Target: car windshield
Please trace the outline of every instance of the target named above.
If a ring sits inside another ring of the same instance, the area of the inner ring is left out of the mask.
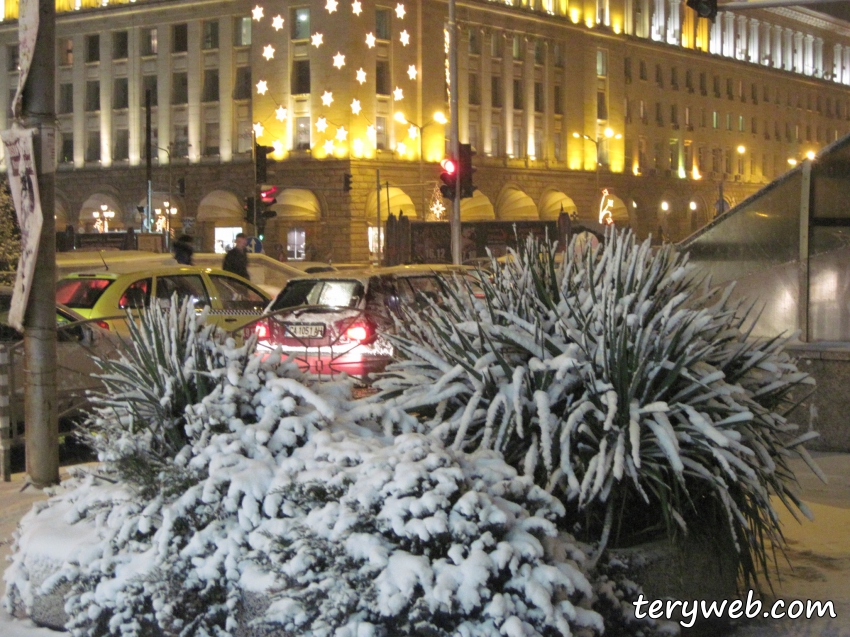
[[[109,286],[113,283],[113,279],[101,278],[71,278],[60,280],[57,284],[56,298],[58,302],[73,309],[91,309]]]
[[[303,279],[289,282],[275,300],[271,309],[273,311],[305,305],[312,305],[356,308],[364,294],[364,287],[358,280]]]

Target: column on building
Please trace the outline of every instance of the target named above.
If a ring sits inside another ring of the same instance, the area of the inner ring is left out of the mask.
[[[736,20],[737,24],[736,29],[736,43],[735,58],[739,60],[747,60],[747,41],[748,37],[747,17],[743,15],[738,15]]]
[[[142,164],[143,142],[141,135],[141,129],[144,124],[144,95],[142,94],[141,79],[140,38],[140,27],[128,28],[128,47],[127,74],[130,79],[128,86],[128,104],[127,117],[129,165],[136,166]]]
[[[73,122],[74,158],[74,168],[83,168],[85,164],[85,156],[87,136],[87,114],[85,110],[87,85],[87,71],[83,54],[85,39],[83,34],[73,35],[73,50],[80,53],[73,55],[72,70],[72,83],[74,87]]]
[[[681,17],[680,12],[682,3],[677,0],[669,0],[669,8],[667,21],[666,40],[668,44],[679,45],[681,42]]]
[[[158,44],[157,57],[157,90],[158,96],[156,114],[156,133],[153,137],[159,149],[157,153],[159,164],[165,164],[169,155],[165,150],[171,141],[172,115],[171,111],[173,78],[172,51],[172,25],[160,25],[157,29]]]
[[[505,156],[515,156],[515,146],[516,142],[513,138],[514,113],[513,108],[513,89],[514,63],[512,50],[514,34],[505,31],[503,44],[502,88],[503,94],[502,119],[503,147]]]
[[[638,37],[648,38],[651,32],[650,26],[652,18],[652,4],[651,0],[631,0],[633,4],[634,35]]]
[[[711,24],[710,31],[710,35],[709,52],[718,55],[722,54],[722,49],[723,17],[726,13],[720,12],[715,21]]]
[[[723,25],[724,29],[723,34],[723,56],[735,58],[735,15],[729,12],[725,12],[723,15]]]
[[[651,39],[657,41],[663,41],[666,21],[665,20],[665,0],[653,0],[654,4],[654,8],[652,18]]]
[[[469,143],[470,104],[469,97],[469,81],[470,67],[469,44],[469,29],[465,26],[457,28],[458,38],[458,112],[459,142],[464,143]],[[413,118],[413,112],[408,116]]]
[[[233,19],[228,16],[221,20],[219,25],[220,37],[220,43],[218,55],[219,69],[219,153],[221,162],[231,162],[233,153],[233,121],[234,117],[232,96],[234,88],[233,83],[234,72],[233,60],[234,24]],[[291,144],[291,140],[286,140],[284,144]]]
[[[535,48],[539,40],[525,37],[522,41],[522,65],[521,69],[522,77],[523,99],[522,103],[523,107],[521,128],[524,132],[524,156],[536,156],[535,121],[535,85],[537,77],[535,59]]]
[[[814,75],[814,35],[806,34],[804,38],[803,63],[803,72],[808,76]]]
[[[112,99],[114,74],[113,73],[111,32],[105,31],[99,35],[99,61],[97,65],[99,72],[100,96],[100,167],[110,167],[112,163],[113,111],[113,103]]]
[[[481,94],[481,106],[480,113],[481,123],[479,144],[485,156],[492,156],[494,152],[491,134],[492,119],[492,64],[493,60],[492,56],[491,39],[500,36],[487,28],[481,35],[482,42],[480,59],[481,69],[481,78],[480,82]]]
[[[760,22],[754,18],[749,19],[749,38],[747,52],[747,60],[755,64],[760,64],[760,44],[759,40],[760,32]]]
[[[560,135],[560,130],[555,127],[554,106],[555,65],[556,61],[555,50],[561,44],[547,40],[546,47],[545,65],[543,71],[543,78],[545,99],[543,125],[543,138],[544,158],[551,163],[558,160],[555,154],[556,135]],[[560,147],[560,136],[557,143]]]
[[[784,62],[784,28],[778,25],[773,27],[773,52],[772,56],[773,68],[778,69],[783,68]]]
[[[846,85],[850,85],[850,47],[846,46],[843,49],[843,61],[841,77],[841,82]]]
[[[804,34],[800,32],[794,32],[794,71],[802,74],[804,71]]]
[[[824,62],[823,47],[824,43],[822,38],[816,37],[814,40],[814,75],[819,78],[824,76]]]
[[[762,22],[760,25],[760,52],[759,63],[766,66],[771,65],[772,51],[772,25]]]
[[[190,162],[195,163],[199,161],[203,151],[201,126],[205,119],[201,109],[201,92],[203,87],[204,73],[204,67],[201,56],[201,35],[202,21],[194,20],[188,23],[188,51],[186,55],[188,88],[188,103],[184,110],[187,119],[186,124],[188,128],[188,157]]]
[[[793,55],[794,51],[793,46],[793,30],[786,27],[783,31],[783,69],[787,71],[793,71]]]

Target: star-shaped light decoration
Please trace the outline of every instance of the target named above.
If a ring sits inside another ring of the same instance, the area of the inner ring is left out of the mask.
[[[393,94],[394,100],[398,101],[403,99],[403,91],[401,88],[397,87],[393,90]]]
[[[410,80],[414,80],[417,78],[418,72],[415,66],[416,65],[410,65],[407,72],[408,75]]]
[[[336,11],[338,4],[337,0],[327,0],[325,7],[326,9],[329,13],[333,13]]]
[[[395,9],[396,14],[399,19],[403,19],[405,15],[405,9],[403,4],[399,3],[398,3]]]
[[[323,147],[327,155],[332,155],[334,151],[334,144],[333,140],[330,140],[330,139],[325,141]]]
[[[361,2],[359,0],[355,0],[352,4],[352,11],[354,14],[359,16],[361,14],[362,10]]]
[[[340,69],[345,65],[345,56],[339,52],[333,57],[333,66]]]
[[[410,37],[409,33],[405,30],[403,30],[400,34],[400,40],[403,46],[407,46],[408,45],[410,41]]]
[[[252,15],[254,20],[259,21],[264,17],[264,11],[261,6],[257,5],[252,11]]]
[[[277,31],[281,30],[284,23],[284,19],[282,16],[278,15],[273,18],[272,23],[272,27]]]
[[[418,135],[418,129],[413,125],[411,125],[408,129],[408,136],[412,139],[416,139]]]
[[[355,99],[352,100],[351,107],[352,113],[356,115],[359,115],[362,109],[361,108],[361,104],[359,100]]]
[[[335,138],[339,141],[346,141],[348,135],[348,131],[343,127],[338,127],[336,133]]]
[[[366,73],[361,67],[356,73],[356,78],[358,82],[362,85],[366,80]]]
[[[325,132],[328,126],[326,118],[322,117],[319,117],[316,122],[316,127],[318,132]]]
[[[268,89],[267,82],[264,80],[260,80],[257,84],[256,86],[258,94],[263,95],[265,95]]]
[[[259,122],[257,122],[253,124],[253,128],[255,136],[256,137],[260,137],[262,136],[264,132],[264,128],[262,124]]]
[[[286,119],[288,115],[288,110],[282,106],[279,106],[275,112],[277,120],[282,121]]]
[[[377,132],[376,131],[376,127],[373,125],[369,125],[366,132],[369,139],[374,142],[376,139]]]
[[[374,48],[376,42],[376,38],[374,34],[371,32],[366,35],[366,43],[369,49],[370,48]]]
[[[274,150],[274,154],[278,154],[279,155],[283,153],[283,145],[281,141],[279,140],[275,140],[272,144],[272,146]]]
[[[274,56],[275,49],[270,45],[266,45],[264,48],[262,56],[267,60],[271,60]]]
[[[364,148],[364,144],[362,138],[356,138],[353,142],[353,148],[355,156],[362,156]]]
[[[311,44],[317,48],[323,44],[323,34],[318,32],[311,35]]]
[[[402,142],[397,143],[397,152],[401,155],[406,155],[407,153],[407,149],[406,145]]]
[[[321,98],[323,106],[330,107],[333,101],[332,92],[325,91]]]

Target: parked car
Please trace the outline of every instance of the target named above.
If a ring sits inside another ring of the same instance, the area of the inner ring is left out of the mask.
[[[122,334],[128,333],[125,316],[128,309],[135,310],[149,306],[152,297],[168,304],[175,292],[180,299],[190,298],[197,312],[209,307],[209,321],[228,331],[236,330],[260,316],[270,301],[270,296],[243,278],[219,269],[196,267],[174,267],[168,266],[124,274],[106,272],[67,275],[57,282],[57,300],[87,318],[101,319],[97,324]]]
[[[89,404],[86,391],[102,388],[101,381],[94,376],[100,371],[93,358],[109,357],[115,354],[120,343],[115,335],[91,322],[67,307],[57,304],[56,314],[57,332],[57,384],[58,410],[60,418],[68,418],[76,415]],[[10,358],[9,400],[10,410],[10,420],[17,427],[12,436],[15,440],[23,435],[24,407],[23,334],[8,325],[8,316],[11,304],[12,288],[0,286],[0,343],[9,350]]]
[[[443,290],[440,277],[457,275],[470,276],[468,268],[440,265],[417,265],[367,270],[320,273],[291,280],[266,309],[267,315],[245,330],[247,337],[252,327],[259,339],[259,347],[268,351],[279,346],[285,353],[292,354],[303,368],[318,373],[344,373],[364,378],[369,374],[382,371],[393,358],[393,346],[384,335],[393,331],[393,314],[398,315],[403,307],[418,308],[429,299],[439,302]],[[470,277],[469,281],[476,294],[475,279]]]

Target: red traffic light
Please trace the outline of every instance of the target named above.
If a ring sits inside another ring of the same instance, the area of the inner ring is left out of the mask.
[[[446,158],[441,161],[441,166],[444,172],[448,174],[454,174],[456,170],[456,166],[454,161],[450,158]]]

